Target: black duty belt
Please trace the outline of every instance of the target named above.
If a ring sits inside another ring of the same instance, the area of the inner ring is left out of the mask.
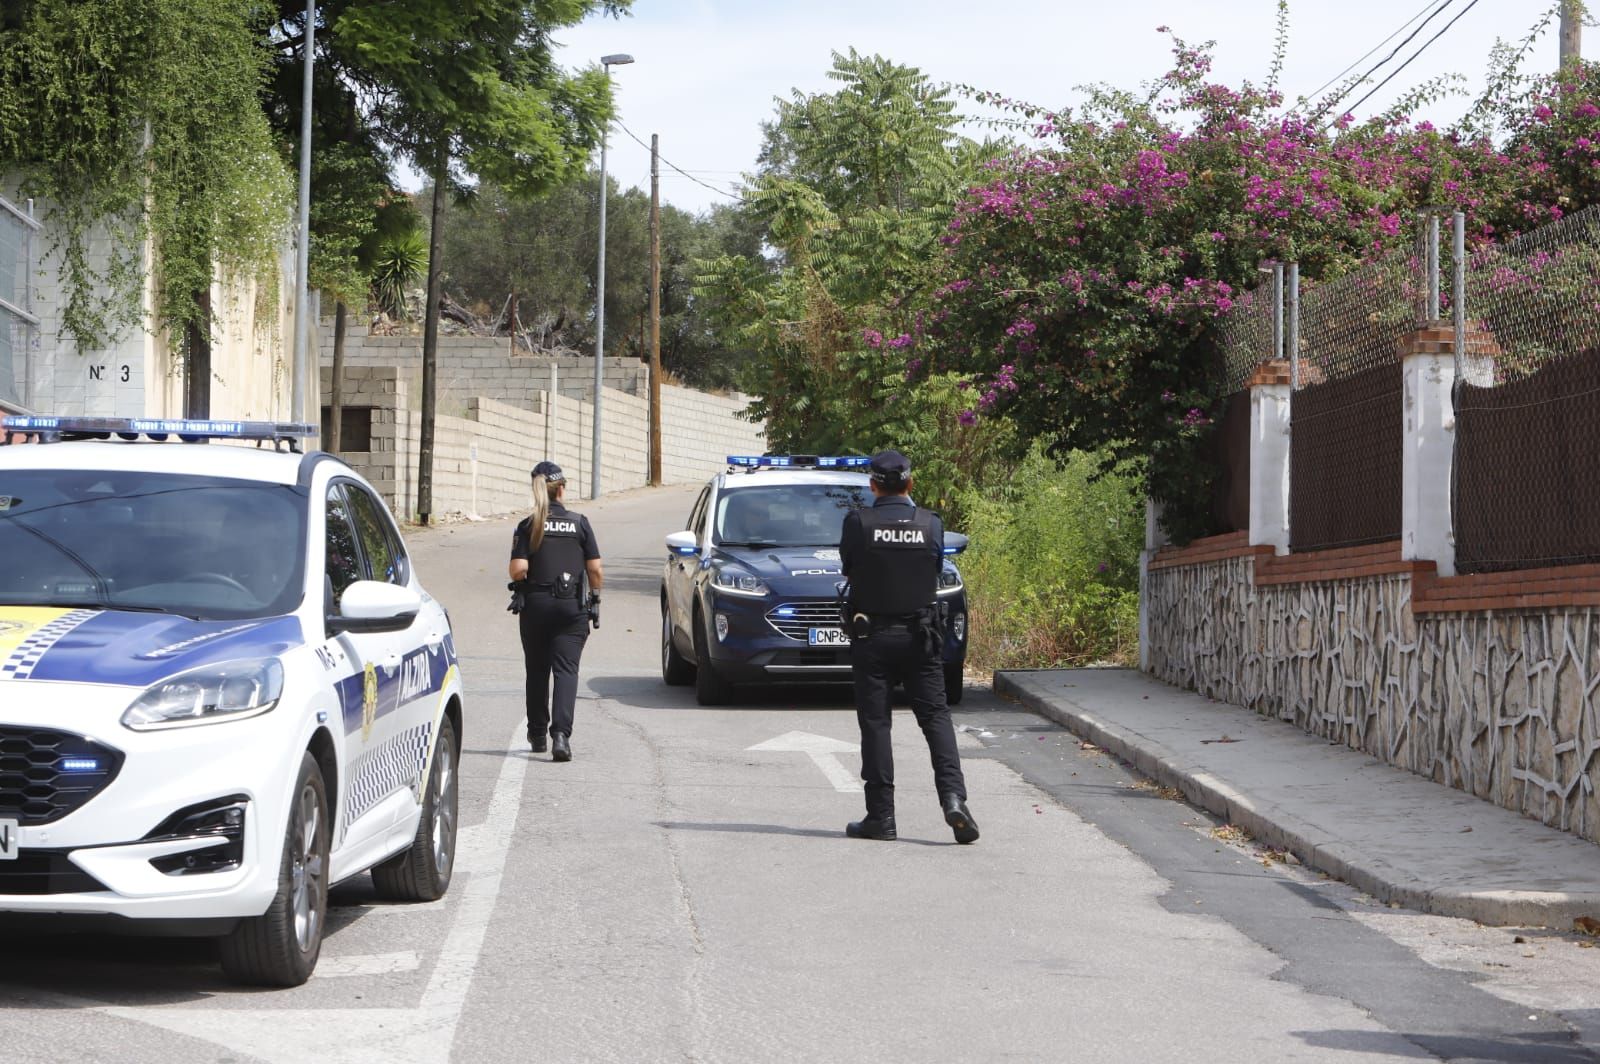
[[[890,615],[886,614],[868,614],[869,625],[875,630],[902,627],[910,627],[922,623],[924,619],[920,613]]]

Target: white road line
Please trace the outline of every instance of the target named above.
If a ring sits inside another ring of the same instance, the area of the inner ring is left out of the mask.
[[[821,771],[832,786],[841,793],[860,793],[864,790],[861,781],[838,760],[837,754],[859,752],[859,745],[808,732],[793,731],[746,749],[755,752],[790,752],[806,754]]]
[[[458,840],[456,877],[448,902],[455,914],[418,1008],[227,1009],[101,1007],[98,1011],[211,1042],[273,1064],[302,1064],[311,1059],[323,1064],[393,1064],[394,1060],[447,1061],[493,912],[516,821],[528,761],[524,756],[505,757],[484,822],[463,832]],[[519,720],[507,748],[518,746],[524,724]],[[370,963],[370,958],[347,958],[347,963]]]

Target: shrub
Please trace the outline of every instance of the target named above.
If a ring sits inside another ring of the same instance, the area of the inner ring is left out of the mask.
[[[1005,489],[997,492],[974,487],[962,498],[963,530],[971,536],[971,546],[961,561],[970,609],[969,662],[978,669],[1049,667],[1107,662],[1126,664],[1136,658],[1138,625],[1138,560],[1143,541],[1142,498],[1136,473],[1120,472],[1097,476],[1098,456],[1071,452],[1060,466],[1036,444]]]

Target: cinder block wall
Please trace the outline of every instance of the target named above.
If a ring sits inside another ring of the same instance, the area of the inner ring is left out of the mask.
[[[437,363],[437,412],[465,418],[471,400],[482,395],[525,409],[533,409],[539,395],[551,390],[552,374],[561,395],[591,400],[594,388],[594,363],[591,357],[574,356],[555,358],[513,354],[506,338],[462,336],[440,336]],[[345,336],[345,364],[349,369],[388,365],[400,368],[414,403],[420,403],[421,385],[422,338],[418,336],[370,336],[366,323],[350,323]],[[604,387],[642,397],[647,389],[648,367],[634,358],[609,358],[604,369]],[[333,354],[332,320],[324,320],[320,332],[320,360],[324,369],[331,367]]]
[[[541,458],[556,461],[567,475],[569,499],[588,499],[591,479],[593,406],[587,401],[539,391],[528,409],[480,396],[468,399],[461,416],[441,412],[436,416],[433,476],[433,514],[509,514],[527,507],[529,471]],[[406,369],[398,366],[346,366],[343,403],[372,409],[371,450],[346,452],[343,458],[381,492],[398,515],[409,518],[416,514],[416,483],[420,419]],[[724,468],[728,454],[762,453],[765,444],[763,428],[736,416],[748,402],[669,386],[663,388],[663,480],[669,483],[702,481]],[[644,486],[648,476],[648,399],[606,389],[602,401],[602,493]],[[323,368],[323,395],[329,394],[331,372]]]

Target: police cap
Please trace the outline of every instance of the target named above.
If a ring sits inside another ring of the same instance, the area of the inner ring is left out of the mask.
[[[910,476],[910,464],[903,454],[894,450],[886,450],[875,455],[870,462],[870,476],[873,481],[886,486],[896,486],[905,482]]]
[[[564,483],[565,477],[560,467],[553,462],[547,460],[539,462],[533,469],[531,475],[535,477],[542,476],[550,483]]]

